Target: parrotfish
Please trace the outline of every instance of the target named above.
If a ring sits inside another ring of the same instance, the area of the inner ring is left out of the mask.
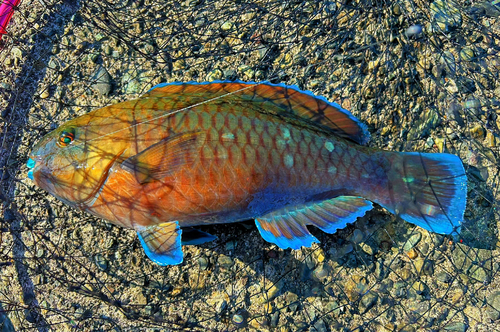
[[[459,232],[466,204],[467,183],[463,165],[459,157],[449,154],[391,152],[365,146],[369,139],[367,127],[340,105],[293,86],[267,83],[218,81],[159,84],[139,98],[98,109],[67,122],[41,139],[34,148],[28,161],[29,177],[39,186],[63,202],[120,226],[135,229],[148,258],[160,265],[180,264],[183,260],[182,245],[202,243],[215,238],[209,234],[198,230],[192,226],[253,220],[263,238],[283,249],[309,247],[318,240],[308,230],[309,225],[331,234],[364,215],[376,203],[402,219],[435,233],[448,234]]]

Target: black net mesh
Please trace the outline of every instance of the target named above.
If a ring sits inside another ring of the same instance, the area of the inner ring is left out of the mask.
[[[496,1],[293,1],[84,1],[22,0],[0,42],[0,140],[0,168],[2,212],[0,222],[0,322],[4,330],[83,330],[87,331],[156,330],[219,331],[247,330],[303,331],[494,331],[500,317],[500,292],[498,232],[499,215],[500,79],[500,4]],[[312,230],[321,243],[298,251],[282,250],[263,240],[252,222],[204,227],[205,231],[219,236],[215,242],[186,247],[183,265],[161,268],[146,258],[135,233],[110,224],[64,205],[26,179],[28,153],[40,138],[69,119],[104,106],[139,96],[157,83],[179,81],[209,81],[225,79],[292,84],[341,104],[368,125],[372,138],[368,145],[394,151],[449,152],[462,158],[468,178],[467,208],[460,238],[429,233],[379,209],[333,235]]]

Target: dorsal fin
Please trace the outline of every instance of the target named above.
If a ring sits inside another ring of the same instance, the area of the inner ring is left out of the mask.
[[[317,96],[308,91],[302,91],[297,87],[280,84],[234,81],[216,81],[203,83],[191,82],[179,82],[159,84],[148,91],[143,97],[160,97],[188,95],[192,98],[193,104],[207,101],[211,99],[228,98],[237,98],[251,101],[257,103],[271,103],[284,111],[291,112],[296,115],[313,121],[329,128],[335,135],[352,140],[360,144],[365,144],[369,139],[369,134],[365,125],[358,120],[349,112],[336,103],[330,102],[323,97]]]

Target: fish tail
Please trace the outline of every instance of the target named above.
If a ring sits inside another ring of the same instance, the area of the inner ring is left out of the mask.
[[[459,234],[466,205],[467,187],[467,180],[462,162],[459,157],[450,154],[414,153],[385,153],[386,164],[390,168],[386,171],[387,177],[386,190],[380,191],[381,195],[376,201],[391,212],[412,223],[432,232],[443,234]]]

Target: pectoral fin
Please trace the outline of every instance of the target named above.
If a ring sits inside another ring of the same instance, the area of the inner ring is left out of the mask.
[[[183,254],[181,244],[181,237],[182,231],[177,222],[170,222],[152,226],[150,226],[138,231],[138,236],[147,256],[154,262],[162,266],[171,265],[176,265],[182,263],[183,259]]]
[[[185,132],[187,133],[177,134],[167,137],[155,144],[149,147],[138,154],[128,158],[121,164],[121,168],[133,174],[139,183],[143,184],[159,180],[167,176],[172,174],[185,165],[193,162],[201,145],[205,140],[205,134],[201,132]]]

